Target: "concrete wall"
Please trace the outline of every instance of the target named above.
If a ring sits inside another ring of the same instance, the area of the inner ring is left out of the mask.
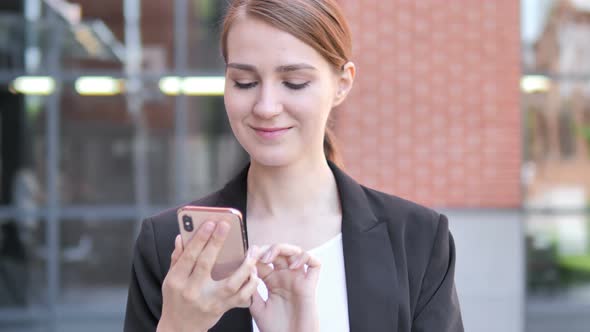
[[[456,280],[466,331],[489,332],[523,332],[525,324],[525,283],[524,226],[521,214],[518,210],[448,210],[443,212],[449,217],[451,231],[455,240],[457,253]]]

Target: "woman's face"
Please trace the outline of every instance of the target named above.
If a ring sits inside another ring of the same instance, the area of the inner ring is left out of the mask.
[[[237,139],[249,154],[253,162],[268,166],[285,166],[304,159],[323,158],[323,141],[326,122],[333,106],[338,102],[339,79],[330,63],[311,47],[286,32],[275,28],[259,20],[242,16],[233,23],[227,38],[227,63],[225,93],[225,104],[231,127]]]

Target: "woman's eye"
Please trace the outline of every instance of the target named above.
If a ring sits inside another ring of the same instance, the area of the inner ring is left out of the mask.
[[[249,89],[255,87],[257,84],[257,82],[242,83],[235,81],[235,87],[239,88],[240,89]]]
[[[301,84],[296,84],[288,82],[283,82],[283,83],[287,88],[295,90],[300,90],[306,87],[310,84],[310,82],[306,82]]]

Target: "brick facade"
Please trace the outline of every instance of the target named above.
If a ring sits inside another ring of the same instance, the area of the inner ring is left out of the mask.
[[[511,208],[520,206],[521,127],[519,97],[520,61],[519,2],[510,0],[488,1],[455,0],[450,2],[435,0],[387,0],[342,0],[354,37],[354,61],[358,68],[357,81],[349,100],[335,112],[336,130],[347,171],[361,181],[372,187],[435,207],[482,208]]]

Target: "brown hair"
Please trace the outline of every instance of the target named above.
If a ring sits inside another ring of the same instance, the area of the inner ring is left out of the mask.
[[[240,14],[246,14],[261,20],[274,27],[287,32],[312,47],[338,70],[342,70],[344,65],[349,61],[352,50],[351,34],[347,23],[340,7],[335,0],[232,0],[229,5],[223,23],[223,28],[221,36],[221,46],[223,57],[227,63],[227,42],[228,34],[232,24]],[[331,122],[329,118],[325,131],[324,142],[324,151],[326,158],[342,167],[342,161],[335,142],[335,137],[331,128]]]

